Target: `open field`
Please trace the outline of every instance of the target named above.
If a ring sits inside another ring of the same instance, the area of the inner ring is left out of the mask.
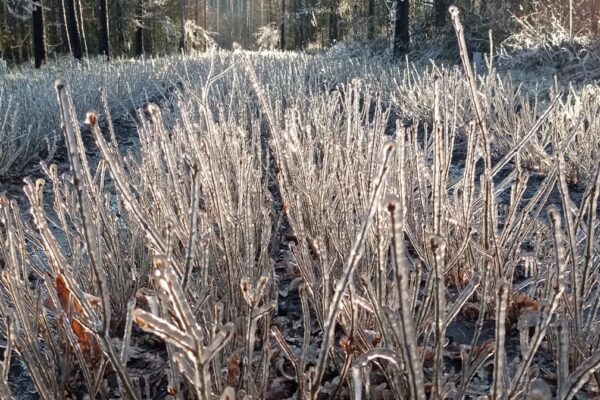
[[[0,334],[4,357],[0,365],[0,398],[148,398],[388,399],[417,398],[597,398],[600,394],[600,254],[598,213],[600,189],[600,90],[595,84],[572,86],[542,76],[536,84],[519,85],[504,71],[470,79],[463,68],[392,62],[386,60],[282,53],[236,52],[107,64],[94,62],[4,75],[0,131],[0,233]],[[22,175],[31,175],[20,195]]]

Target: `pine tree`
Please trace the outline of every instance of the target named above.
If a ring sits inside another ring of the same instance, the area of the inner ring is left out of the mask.
[[[69,41],[71,45],[71,49],[73,56],[77,59],[82,59],[83,55],[80,36],[79,31],[77,20],[77,13],[74,0],[65,0],[63,4],[65,8],[64,12],[66,17],[67,31],[69,37]]]
[[[99,39],[98,37],[99,45],[99,55],[102,55],[110,59],[110,36],[107,0],[99,0]]]
[[[181,52],[185,51],[185,0],[179,0],[180,25],[179,49]]]
[[[404,55],[408,52],[410,43],[409,22],[409,0],[396,0],[395,5],[395,15],[393,23],[393,30],[394,34],[393,41],[393,52],[394,58],[398,58]]]
[[[368,39],[372,41],[375,37],[376,21],[376,7],[375,0],[368,0],[368,8],[367,12],[368,20]]]
[[[338,39],[338,0],[330,0],[329,28],[329,35],[330,45],[333,45]]]
[[[33,4],[32,17],[32,27],[35,67],[40,68],[42,64],[46,63],[47,56],[46,43],[45,26],[43,6],[41,0]]]
[[[285,19],[286,5],[285,0],[280,0],[281,4],[280,17],[280,48],[281,50],[285,50]]]
[[[434,0],[434,14],[435,12],[434,21],[436,27],[443,27],[446,22],[446,17],[448,13],[448,9],[447,0]]]
[[[600,2],[599,0],[590,0],[590,29],[593,35],[597,35],[598,33],[598,14]]]

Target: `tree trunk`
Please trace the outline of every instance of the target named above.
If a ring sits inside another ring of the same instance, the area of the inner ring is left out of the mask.
[[[206,25],[207,5],[208,5],[207,0],[195,0],[194,13],[196,24],[206,31],[208,30]],[[201,50],[206,51],[206,42],[204,38],[200,48]]]
[[[108,13],[107,0],[99,0],[99,55],[104,56],[109,60],[110,58],[110,49],[109,22]]]
[[[81,40],[79,34],[76,11],[74,0],[64,0],[66,20],[67,29],[70,45],[72,52],[73,56],[77,59],[82,59],[83,55],[81,44]]]
[[[331,0],[330,6],[329,25],[329,35],[330,45],[333,45],[338,39],[338,0]]]
[[[180,25],[180,29],[179,48],[180,51],[183,52],[185,51],[185,4],[184,0],[179,0]]]
[[[144,7],[143,0],[138,0],[137,8],[137,12],[138,26],[135,32],[135,52],[137,56],[141,56],[145,54],[144,41],[144,30],[143,26],[144,20],[143,15],[144,11]]]
[[[3,35],[7,34],[8,29],[7,14],[7,6],[4,2],[3,5],[0,5],[0,10],[2,11],[0,19],[1,19],[2,24],[1,28],[1,32]],[[7,54],[7,48],[6,41],[1,41],[0,55],[3,60],[8,61]]]
[[[294,49],[299,50],[302,46],[302,24],[303,22],[301,18],[299,18],[299,12],[301,7],[300,0],[293,0],[293,10],[294,16],[293,20],[294,22],[293,26],[294,34]]]
[[[446,17],[448,13],[448,7],[446,3],[447,0],[435,0],[434,5],[434,14],[435,12],[434,18],[435,26],[438,27],[443,27],[446,23]]]
[[[247,0],[247,18],[246,22],[247,28],[247,37],[250,38],[253,32],[254,26],[254,11],[253,9],[254,5],[252,1],[253,0]],[[253,40],[249,39],[249,43],[247,44],[251,45]]]
[[[220,33],[220,25],[221,7],[221,0],[216,0],[216,32],[219,33]]]
[[[600,1],[598,0],[591,0],[590,3],[590,30],[595,37],[598,33],[598,14]]]
[[[395,19],[393,24],[394,28],[393,30],[394,34],[393,41],[393,52],[394,58],[398,58],[404,55],[408,52],[410,43],[409,24],[409,0],[397,0],[396,7]]]
[[[367,9],[368,17],[368,39],[372,41],[375,37],[376,21],[376,9],[375,0],[368,0],[368,11]]]
[[[208,32],[208,0],[203,0],[201,4],[202,4],[201,17],[201,25],[203,29],[207,32]],[[207,44],[206,37],[204,43],[203,48],[205,52],[207,49]]]
[[[89,58],[88,48],[85,33],[84,21],[83,14],[83,10],[81,2],[81,0],[77,0],[76,4],[77,14],[77,25],[80,33],[80,37],[82,41],[84,53]]]
[[[42,64],[45,64],[47,59],[46,45],[45,30],[44,15],[41,1],[34,5],[32,13],[32,28],[35,65],[36,68],[40,68]]]
[[[116,29],[118,52],[120,56],[126,54],[127,50],[125,43],[125,39],[124,16],[124,9],[123,0],[117,0],[116,4],[117,6]]]
[[[30,53],[28,37],[29,36],[27,33],[28,30],[23,19],[19,20],[20,36],[20,47],[19,45],[20,53],[20,62],[18,63],[27,62],[30,58]]]
[[[280,0],[281,4],[280,17],[280,48],[281,50],[285,50],[285,13],[286,8],[285,4],[285,0]]]
[[[237,33],[236,38],[237,42],[241,44],[245,47],[246,46],[245,27],[245,4],[244,0],[238,0],[237,3],[236,12],[237,12],[235,20],[236,21]]]
[[[22,43],[21,37],[22,37],[20,28],[17,20],[16,22],[14,16],[10,22],[12,38],[10,46],[11,48],[10,52],[12,56],[13,65],[17,65],[21,64],[22,60],[22,48],[21,41]]]
[[[3,12],[2,16],[3,32],[7,32],[9,34],[14,35],[12,28],[11,19],[9,13],[8,6],[6,2],[2,2],[2,8]],[[14,62],[15,54],[12,41],[3,41],[3,46],[2,51],[3,59],[10,63]]]
[[[311,9],[310,0],[301,0],[302,21],[301,25],[302,41],[303,47],[306,47],[309,43],[311,39],[312,32],[311,31],[312,25],[311,23],[309,10]]]
[[[71,53],[71,49],[69,41],[68,34],[66,26],[66,22],[64,4],[63,0],[54,0],[53,4],[54,6],[54,14],[56,34],[56,38],[59,43],[59,51],[65,53]]]

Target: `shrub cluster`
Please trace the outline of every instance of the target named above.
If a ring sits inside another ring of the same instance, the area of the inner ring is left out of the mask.
[[[179,396],[202,399],[267,398],[471,398],[488,395],[495,399],[527,397],[571,399],[581,390],[597,396],[600,363],[598,274],[600,265],[598,202],[600,191],[596,89],[553,86],[540,94],[493,73],[481,78],[473,74],[459,33],[464,69],[418,68],[298,55],[228,53],[201,60],[176,58],[160,61],[161,76],[170,76],[177,89],[170,94],[168,107],[147,103],[136,112],[139,148],[126,151],[115,143],[120,132],[102,132],[97,114],[78,115],[76,86],[57,80],[55,93],[71,168],[69,174],[44,163],[45,179],[26,180],[25,192],[30,205],[30,218],[21,215],[17,201],[0,198],[0,325],[5,349],[0,368],[0,396],[7,397],[16,389],[13,363],[23,364],[37,393],[46,400],[86,395],[92,398]],[[83,139],[84,124],[99,156],[90,158]]]

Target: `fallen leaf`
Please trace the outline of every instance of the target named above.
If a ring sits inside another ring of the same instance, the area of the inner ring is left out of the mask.
[[[232,387],[236,387],[239,382],[241,372],[240,367],[240,358],[237,354],[233,354],[230,358],[228,365],[227,372],[227,384]]]

